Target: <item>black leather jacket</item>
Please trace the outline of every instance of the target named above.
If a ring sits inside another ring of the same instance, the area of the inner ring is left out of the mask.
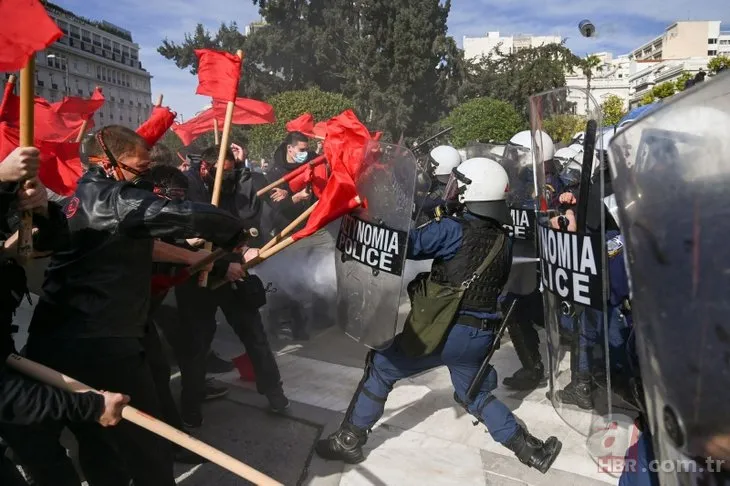
[[[121,183],[107,177],[100,168],[92,167],[79,181],[75,194],[68,201],[64,209],[67,218],[68,232],[66,245],[54,254],[47,270],[43,289],[44,293],[35,309],[30,328],[31,337],[43,334],[59,338],[138,338],[143,337],[150,299],[150,281],[153,267],[152,258],[153,239],[165,237],[179,238],[202,237],[224,248],[233,248],[239,241],[244,225],[239,219],[208,204],[188,202],[174,202],[157,196],[130,183]]]

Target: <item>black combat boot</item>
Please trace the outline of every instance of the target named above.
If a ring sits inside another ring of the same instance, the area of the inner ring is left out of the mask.
[[[504,445],[513,452],[522,463],[539,471],[544,474],[548,471],[557,457],[561,450],[562,444],[556,437],[552,436],[543,442],[530,434],[520,426],[517,433]]]
[[[562,390],[556,391],[556,397],[558,401],[564,404],[575,405],[584,410],[589,410],[593,408],[592,391],[593,393],[593,383],[590,374],[575,373],[571,382]]]
[[[338,460],[350,464],[356,464],[362,462],[365,458],[363,453],[362,446],[367,442],[367,432],[345,422],[340,427],[337,431],[332,434],[326,439],[318,440],[315,446],[315,451],[321,458],[329,460]]]
[[[523,391],[533,390],[541,386],[545,386],[547,382],[545,375],[544,365],[539,361],[535,366],[530,368],[524,367],[520,369],[511,376],[503,379],[503,385],[511,389]]]

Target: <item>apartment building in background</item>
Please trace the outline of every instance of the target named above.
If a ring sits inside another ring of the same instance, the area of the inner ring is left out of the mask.
[[[526,35],[504,36],[500,36],[500,32],[488,32],[486,36],[482,37],[463,37],[463,48],[466,59],[475,59],[492,54],[497,57],[496,49],[498,48],[503,54],[509,54],[517,52],[523,49],[550,44],[560,44],[562,41],[562,37],[557,35],[539,36]]]
[[[135,129],[148,117],[152,107],[151,94],[151,75],[143,67],[139,59],[139,45],[134,42],[131,32],[107,22],[88,20],[49,2],[43,2],[49,15],[64,33],[63,37],[47,49],[36,54],[36,94],[52,102],[61,100],[65,96],[89,97],[97,86],[101,87],[106,100],[103,106],[95,115],[94,120],[97,126],[113,124],[123,125]]]
[[[629,55],[630,59],[639,61],[681,59],[713,56],[718,55],[720,46],[730,49],[730,33],[720,31],[721,21],[678,21],[669,26],[662,34],[647,42],[632,51]]]

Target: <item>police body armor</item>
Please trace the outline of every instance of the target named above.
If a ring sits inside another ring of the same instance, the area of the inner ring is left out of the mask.
[[[458,285],[470,278],[482,262],[486,255],[496,242],[499,232],[503,230],[490,221],[478,220],[469,220],[462,218],[452,218],[460,223],[463,231],[462,244],[454,257],[448,260],[438,259],[434,261],[431,272],[432,279],[437,282]],[[498,255],[494,261],[469,287],[464,294],[461,306],[461,311],[497,313],[497,298],[510,271],[511,261],[503,255]]]

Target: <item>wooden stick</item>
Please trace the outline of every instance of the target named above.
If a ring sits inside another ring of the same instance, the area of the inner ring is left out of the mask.
[[[218,122],[217,118],[214,118],[213,122],[214,130],[214,141],[215,145],[219,145],[219,131]]]
[[[16,82],[16,76],[12,73],[8,78],[4,91],[9,86],[11,92]],[[3,98],[0,102],[0,116],[3,116],[5,111],[7,100],[3,93]]]
[[[88,124],[88,120],[84,120],[79,130],[79,132],[76,139],[76,142],[79,143],[81,142],[85,133],[87,129]]]
[[[274,182],[257,191],[257,196],[259,197],[265,194],[271,190],[297,177],[310,167],[315,167],[324,163],[326,163],[326,159],[324,155],[320,155],[311,161],[293,170]]]
[[[308,218],[310,214],[314,211],[319,201],[315,201],[312,205],[294,220],[278,234],[267,243],[260,249],[261,252],[265,251],[277,244],[284,238],[288,236],[296,227]]]
[[[28,64],[20,71],[20,147],[30,147],[34,145],[34,86],[35,64],[35,54],[29,58]],[[33,215],[32,211],[23,211],[21,217],[21,222],[19,230],[18,258],[21,264],[27,263],[31,257],[33,250],[32,230],[33,220]]]
[[[297,241],[290,236],[264,251],[261,251],[258,256],[242,264],[242,270],[246,271],[258,265],[291,245]],[[223,280],[212,286],[211,289],[214,290],[224,285],[228,280]],[[354,200],[359,206],[362,202],[359,196],[355,196]]]
[[[150,416],[132,406],[126,405],[122,410],[122,417],[127,420],[147,430],[195,453],[239,476],[258,485],[271,486],[283,486],[281,483],[215,448],[176,429],[157,419]],[[16,354],[10,354],[6,361],[9,366],[41,382],[72,392],[80,393],[89,392],[99,393],[99,391],[57,371],[35,362],[24,358]]]
[[[219,206],[224,170],[225,159],[228,147],[233,116],[235,105],[235,99],[227,102],[226,111],[218,158],[216,165],[216,174],[211,203],[213,206]],[[201,272],[199,283],[201,287],[207,287],[208,276],[208,272]],[[205,246],[205,250],[212,251],[212,243],[208,242]],[[235,53],[241,60],[243,57],[243,51],[239,50]],[[214,127],[217,127],[217,121],[214,117]]]
[[[157,99],[157,100],[155,104],[156,107],[161,107],[162,105],[163,100],[163,96],[164,95],[160,94]]]

